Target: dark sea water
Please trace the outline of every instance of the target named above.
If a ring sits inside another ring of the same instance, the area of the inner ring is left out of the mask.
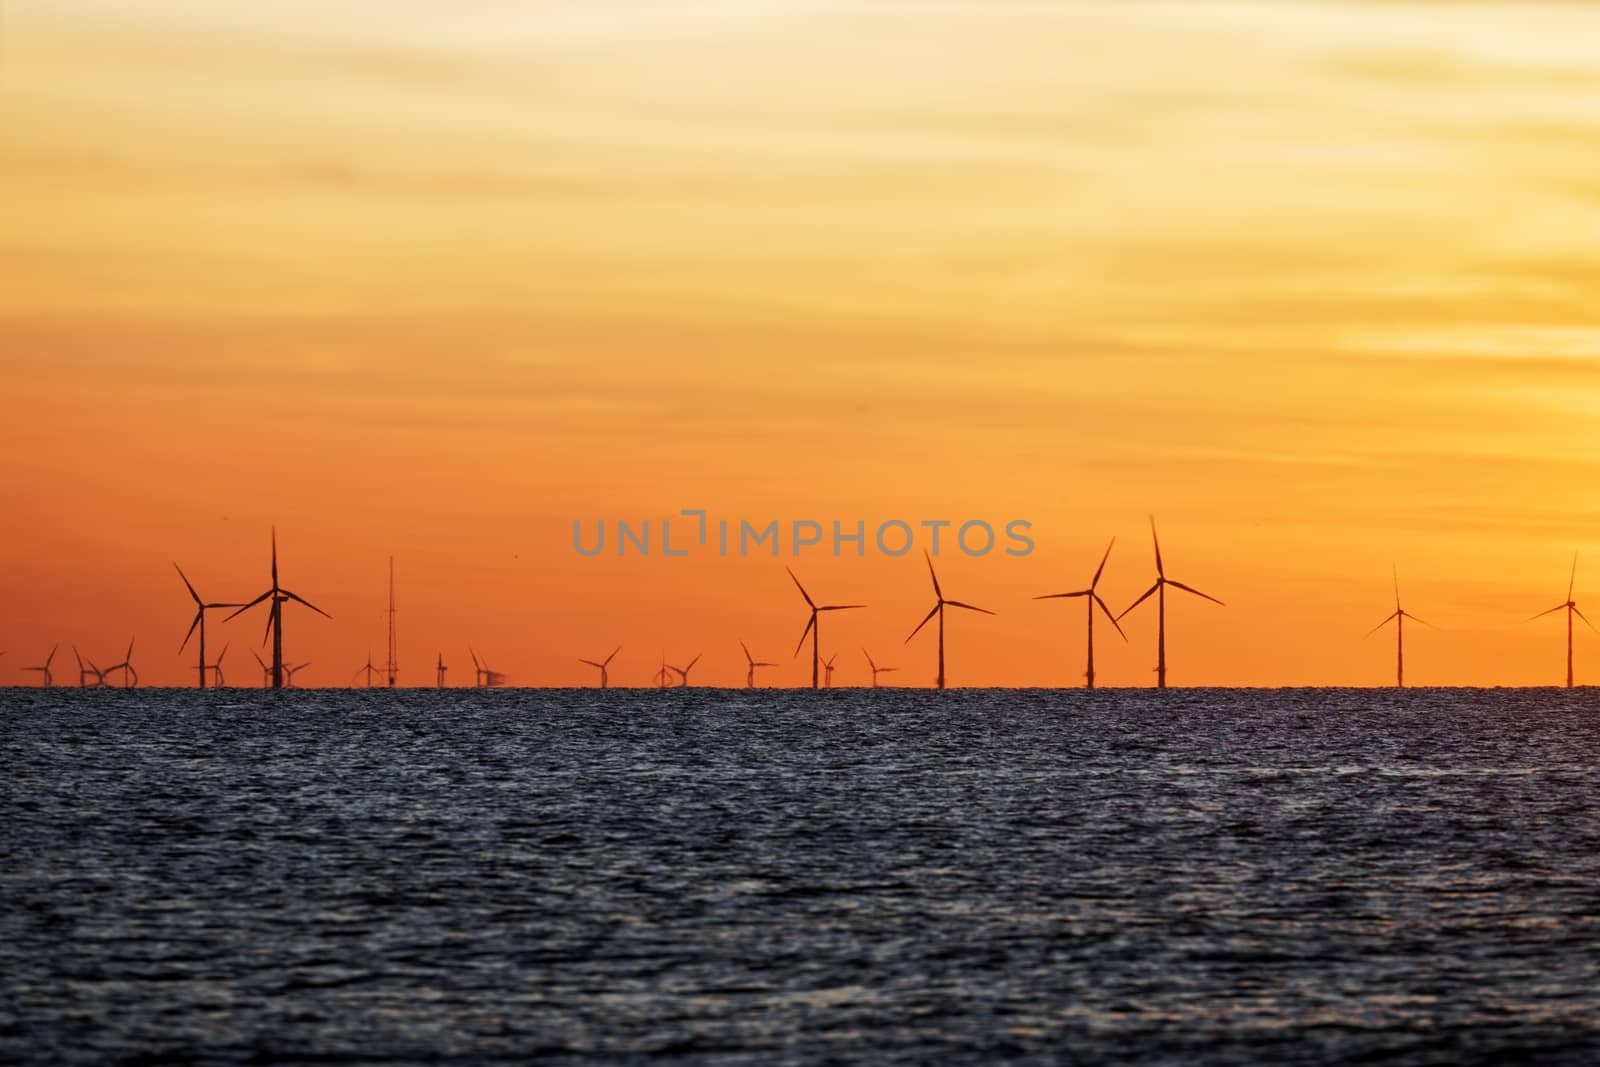
[[[0,1061],[81,1064],[490,1062],[885,1063],[1020,1061],[1101,1063],[1474,1062],[1600,1063],[1600,691],[801,692],[683,691],[14,691],[0,691]]]

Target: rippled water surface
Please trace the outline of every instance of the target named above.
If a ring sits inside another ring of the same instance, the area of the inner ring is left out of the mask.
[[[1004,1058],[1101,1063],[1600,1061],[1600,691],[1580,691],[798,692],[683,691],[115,692],[0,690],[0,1060],[46,1062],[401,1062],[644,1059],[708,1063],[969,1061]]]

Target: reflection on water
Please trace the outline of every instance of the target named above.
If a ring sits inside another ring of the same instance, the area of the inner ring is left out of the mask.
[[[968,1060],[996,1056],[1100,1062],[1271,1062],[1369,1057],[1442,1064],[1501,1056],[1588,1064],[1600,1051],[1600,693],[1548,691],[798,692],[643,691],[245,692],[10,690],[0,694],[0,1059],[46,1062],[321,1060],[369,1062],[656,1056],[700,1062]]]

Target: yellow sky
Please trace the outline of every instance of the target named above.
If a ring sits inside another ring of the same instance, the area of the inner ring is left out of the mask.
[[[1081,616],[1027,597],[1079,585],[1115,534],[1105,593],[1120,609],[1149,584],[1148,512],[1161,519],[1171,573],[1229,601],[1171,605],[1172,680],[1200,684],[1381,684],[1392,676],[1392,645],[1360,635],[1389,610],[1389,565],[1399,564],[1411,609],[1442,628],[1413,638],[1407,675],[1419,683],[1530,684],[1561,680],[1560,623],[1519,621],[1560,600],[1573,550],[1600,547],[1600,178],[1599,9],[1525,3],[694,3],[212,3],[12,0],[0,14],[0,370],[11,415],[0,426],[0,470],[14,513],[0,544],[0,682],[60,639],[105,657],[132,632],[148,643],[147,678],[179,682],[185,600],[167,561],[180,559],[211,596],[253,595],[264,581],[267,526],[283,533],[287,584],[337,615],[333,624],[291,617],[290,642],[316,682],[343,683],[382,636],[384,558],[400,556],[407,678],[443,648],[459,681],[471,641],[522,683],[587,681],[575,659],[624,644],[620,682],[706,649],[705,682],[742,682],[738,637],[785,661],[805,617],[773,560],[579,560],[570,548],[572,519],[663,516],[696,506],[733,518],[1032,520],[1038,550],[1026,560],[949,558],[946,584],[1002,615],[952,623],[951,680],[960,684],[1075,684],[1081,671]],[[918,685],[932,677],[932,647],[901,642],[926,608],[926,577],[912,559],[799,560],[809,582],[874,606],[831,632],[858,682],[866,643]],[[1154,619],[1138,614],[1127,646],[1102,644],[1102,684],[1149,682]],[[1600,679],[1600,637],[1584,633],[1578,673]]]

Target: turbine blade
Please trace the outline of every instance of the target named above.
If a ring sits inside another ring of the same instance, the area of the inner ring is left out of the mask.
[[[1392,572],[1394,587],[1396,607],[1398,612],[1401,608],[1401,601],[1398,583],[1397,566],[1392,563]]]
[[[936,594],[936,598],[942,600],[942,592],[931,560],[931,556],[925,548],[925,558],[927,562],[934,589]]]
[[[283,596],[288,599],[293,600],[305,606],[331,620],[332,616],[303,598],[286,590],[282,590]]]
[[[1151,596],[1157,592],[1161,585],[1164,579],[1158,579],[1158,581],[1131,605],[1116,617],[1117,621],[1126,616]]]
[[[268,599],[273,595],[273,591],[269,590],[251,601],[241,606],[224,619],[224,622],[229,621],[246,611]]]
[[[846,604],[844,605],[829,605],[818,607],[816,611],[828,611],[857,609],[865,608],[868,605],[860,604]]]
[[[996,615],[993,611],[962,602],[953,601],[945,601],[946,605],[992,615]]]
[[[1162,558],[1154,519],[1152,514],[1150,517],[1150,523],[1155,554],[1158,577],[1164,577],[1164,572]]]
[[[1569,590],[1567,599],[1570,603],[1573,599],[1573,595],[1575,587],[1575,576],[1578,554],[1575,550],[1569,581]]]
[[[1064,598],[1075,598],[1089,596],[1093,595],[1092,590],[1082,590],[1084,591],[1067,592],[1037,596],[1032,598],[1036,600]]]
[[[1098,584],[1104,570],[1110,554],[1115,542],[1115,538],[1113,537],[1096,571],[1092,580],[1090,589],[1093,590]]]
[[[620,650],[621,646],[617,646],[610,655],[609,654],[603,662],[603,665],[608,665],[615,656]]]
[[[1404,618],[1421,624],[1430,628],[1437,629],[1437,627],[1423,619],[1408,612],[1403,613]]]
[[[815,608],[816,606],[791,569],[786,566],[786,571],[789,575],[807,603],[810,607]]]
[[[603,665],[604,664],[587,659],[580,658],[579,661],[584,664],[603,669]]]
[[[1537,614],[1524,621],[1530,622],[1565,609],[1568,605],[1562,604]]]
[[[747,659],[747,663],[754,666],[754,661],[746,645],[741,639],[739,643]]]
[[[203,606],[197,613],[189,628],[181,645],[179,652],[183,652],[189,640],[202,621],[204,612]]]
[[[1202,598],[1222,606],[1226,606],[1223,602],[1216,598],[1175,580],[1168,580],[1168,584]]]
[[[868,661],[870,668],[875,671],[877,669],[875,663],[869,653],[863,648],[862,650],[864,655]]]
[[[256,660],[259,666],[265,671],[267,667],[266,663],[264,662],[256,651],[253,648],[251,651],[252,655]]]
[[[184,583],[189,593],[197,604],[201,604],[201,599],[192,585],[184,574],[179,566],[174,562],[174,566]]]
[[[907,643],[930,621],[939,613],[945,602],[940,599],[934,606],[927,615],[908,636],[905,643]]]
[[[813,609],[806,626],[797,644],[794,655],[797,656],[807,637],[816,623],[816,609]]]
[[[271,574],[273,586],[275,589],[278,584],[278,566],[276,550],[275,529],[275,524],[271,532]]]
[[[1598,628],[1591,622],[1587,618],[1578,607],[1574,603],[1572,610],[1593,630],[1600,633],[1600,628]]]
[[[1398,610],[1386,618],[1366,634],[1363,639],[1369,638],[1384,628],[1389,622],[1393,621],[1401,615]]]
[[[1112,615],[1103,599],[1097,593],[1092,595],[1095,602],[1100,608],[1105,616],[1111,623],[1124,640],[1128,640],[1127,636],[1120,626],[1116,617]]]

